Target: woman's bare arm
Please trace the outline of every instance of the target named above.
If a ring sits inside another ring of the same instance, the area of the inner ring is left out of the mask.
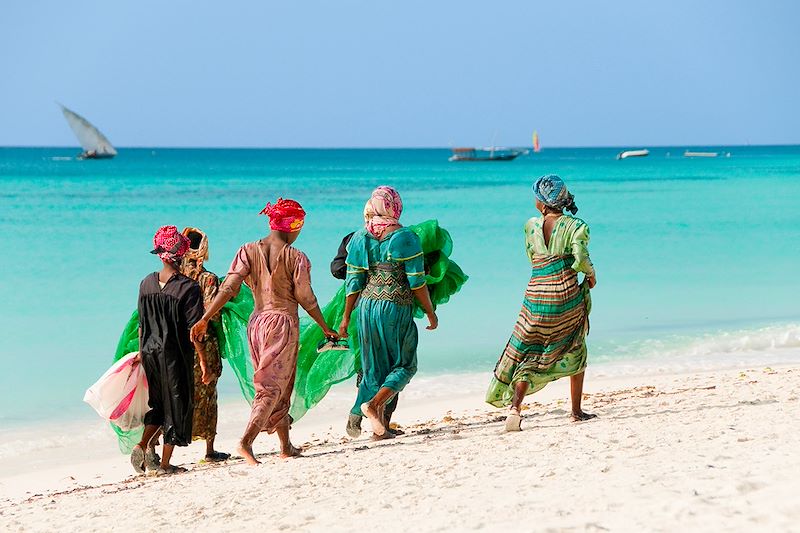
[[[425,285],[412,291],[414,295],[424,310],[429,321],[429,326],[426,327],[427,330],[435,330],[438,326],[438,318],[434,310],[427,285]]]
[[[348,329],[350,321],[350,317],[355,306],[357,300],[360,294],[360,291],[350,294],[346,297],[345,308],[341,324],[339,328],[339,336],[343,338],[348,337]]]

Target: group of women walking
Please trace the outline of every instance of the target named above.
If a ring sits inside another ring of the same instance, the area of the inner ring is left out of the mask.
[[[202,266],[208,255],[208,240],[200,229],[164,226],[154,235],[154,251],[163,262],[162,270],[146,277],[141,283],[138,310],[138,347],[149,385],[150,407],[141,439],[131,452],[131,462],[138,472],[170,473],[183,470],[169,463],[173,447],[187,445],[193,437],[206,440],[206,461],[225,460],[229,456],[214,449],[217,419],[216,382],[221,372],[222,336],[226,328],[213,327],[228,303],[239,298],[243,283],[252,294],[252,313],[245,329],[252,363],[253,407],[237,451],[251,464],[259,464],[252,444],[262,431],[278,434],[283,458],[301,454],[290,440],[291,412],[300,417],[335,383],[359,371],[358,391],[346,427],[351,436],[359,435],[362,416],[368,420],[374,439],[393,438],[389,420],[399,394],[416,374],[418,333],[414,315],[427,317],[427,330],[437,329],[436,304],[445,302],[467,279],[448,257],[453,243],[434,221],[405,228],[400,222],[403,205],[398,191],[384,185],[374,190],[364,209],[364,226],[345,239],[344,288],[323,310],[312,289],[308,256],[293,246],[302,231],[306,213],[296,200],[280,199],[261,212],[269,218],[270,234],[239,248],[222,283]],[[527,249],[533,269],[517,324],[495,369],[486,401],[499,407],[511,405],[505,428],[511,432],[521,429],[520,409],[524,396],[542,388],[549,381],[568,375],[572,380],[573,418],[582,420],[591,417],[580,408],[586,354],[585,337],[588,331],[589,290],[597,281],[588,253],[589,229],[583,221],[562,211],[578,211],[562,179],[551,175],[538,179],[533,189],[540,216],[531,219],[525,226]],[[341,347],[352,332],[349,349],[328,352],[340,358],[332,365],[306,346],[312,328],[328,343],[320,342],[320,349]],[[301,332],[298,308],[302,307],[315,324]],[[163,456],[156,454],[155,442],[164,439]],[[305,343],[298,360],[301,337]],[[585,274],[579,285],[578,273]]]

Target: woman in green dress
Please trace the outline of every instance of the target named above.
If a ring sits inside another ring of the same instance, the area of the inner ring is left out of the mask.
[[[496,366],[486,401],[494,406],[501,407],[512,404],[506,423],[506,431],[519,431],[521,427],[521,406],[525,396],[540,390],[549,382],[570,375],[573,420],[587,420],[596,416],[582,411],[581,400],[587,355],[585,338],[589,328],[588,317],[591,305],[588,291],[596,285],[596,274],[588,253],[589,227],[583,220],[563,213],[565,209],[574,215],[577,211],[573,196],[559,176],[548,175],[539,178],[533,187],[536,199],[536,206],[542,216],[531,218],[525,225],[526,249],[532,265],[531,278],[526,290],[524,302],[512,335]],[[584,283],[578,283],[578,273],[584,273]]]
[[[414,298],[419,302],[429,321],[428,330],[436,329],[438,322],[426,284],[423,253],[419,238],[414,232],[400,225],[399,218],[402,211],[402,202],[397,191],[390,187],[382,186],[375,190],[364,208],[365,227],[354,234],[347,248],[346,304],[339,332],[342,337],[347,337],[351,314],[358,300],[358,335],[361,352],[363,376],[356,401],[350,413],[367,417],[376,438],[392,437],[385,425],[384,410],[387,403],[407,385],[417,370],[417,354],[418,334],[414,319]]]

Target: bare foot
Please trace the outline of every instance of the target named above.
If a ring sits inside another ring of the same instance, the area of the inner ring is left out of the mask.
[[[248,464],[255,466],[261,464],[256,458],[254,454],[252,449],[252,445],[246,445],[241,441],[237,451],[242,455]]]
[[[281,449],[280,457],[283,458],[299,457],[302,453],[302,448],[298,448],[291,444],[288,450]]]
[[[574,422],[582,421],[591,420],[589,419],[598,418],[596,414],[587,413],[582,411],[572,413],[572,418]]]
[[[361,404],[361,411],[369,420],[372,426],[373,433],[376,435],[381,436],[385,434],[386,430],[382,422],[382,419],[376,409],[368,402]]]

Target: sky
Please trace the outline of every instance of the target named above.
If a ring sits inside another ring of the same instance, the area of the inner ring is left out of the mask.
[[[71,146],[77,143],[54,102],[61,102],[95,123],[116,146],[233,147],[445,147],[455,145],[527,145],[536,129],[544,146],[624,146],[800,143],[800,30],[800,1],[779,1],[515,1],[427,0],[253,1],[145,0],[131,1],[5,1],[0,8],[0,146]]]

